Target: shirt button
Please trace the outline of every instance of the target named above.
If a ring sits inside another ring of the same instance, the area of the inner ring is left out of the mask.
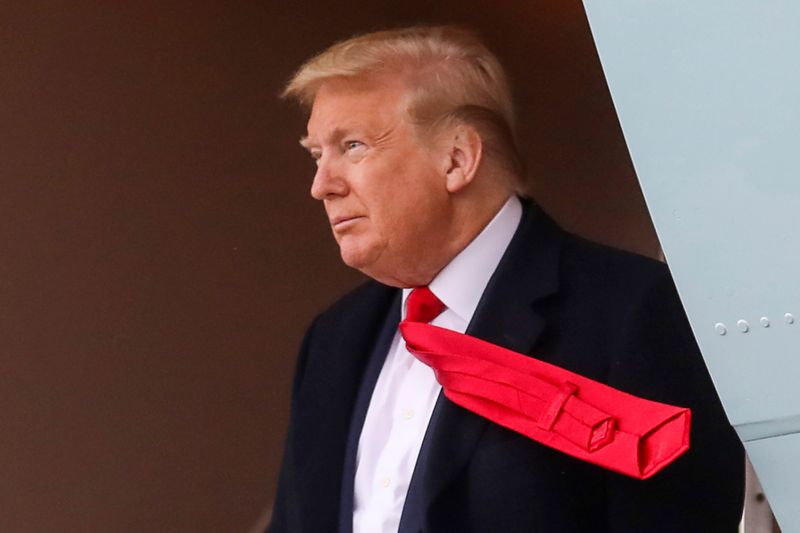
[[[388,488],[391,482],[390,478],[388,477],[384,477],[381,481],[380,483],[383,488]]]
[[[415,414],[413,409],[404,409],[402,412],[402,418],[406,420],[410,420],[414,417],[414,413]]]

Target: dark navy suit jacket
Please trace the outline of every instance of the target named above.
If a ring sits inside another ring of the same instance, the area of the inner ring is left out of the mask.
[[[744,494],[743,448],[728,423],[695,342],[666,266],[655,261],[595,244],[564,232],[536,206],[526,202],[521,223],[482,297],[467,333],[568,369],[638,396],[693,409],[690,451],[650,480],[635,480],[567,456],[477,416],[441,396],[436,405],[411,482],[400,526],[400,532],[540,532],[544,533],[589,532],[736,532]],[[399,318],[399,290],[370,281],[349,294],[315,319],[302,344],[294,382],[290,423],[270,532],[276,533],[349,531],[351,520],[355,448],[371,390]]]

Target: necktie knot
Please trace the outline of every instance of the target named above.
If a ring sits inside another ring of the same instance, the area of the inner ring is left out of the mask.
[[[445,306],[427,286],[415,288],[410,294],[406,302],[406,320],[410,322],[417,322],[426,323],[430,322],[438,316],[444,310]]]

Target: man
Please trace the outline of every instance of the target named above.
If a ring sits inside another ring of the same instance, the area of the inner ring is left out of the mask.
[[[318,164],[310,194],[323,203],[344,262],[373,278],[315,319],[302,345],[293,390],[291,419],[271,531],[436,532],[565,532],[736,531],[743,494],[743,451],[726,419],[695,344],[666,268],[654,261],[597,245],[561,231],[534,203],[519,197],[523,175],[513,135],[514,118],[505,76],[496,58],[470,33],[454,28],[416,28],[368,34],[335,45],[301,67],[285,91],[311,108],[304,145]],[[692,409],[691,449],[649,480],[633,479],[560,452],[464,409],[443,395],[434,371],[410,354],[398,330],[412,288],[427,287],[445,306],[431,324],[477,337],[641,397]]]

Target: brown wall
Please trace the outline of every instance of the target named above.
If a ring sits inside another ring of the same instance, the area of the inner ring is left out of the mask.
[[[313,166],[295,142],[305,128],[301,113],[274,97],[294,67],[331,41],[362,31],[419,22],[460,22],[478,28],[507,64],[517,89],[523,140],[539,200],[566,226],[587,236],[652,255],[656,245],[578,0],[498,2],[363,1],[290,3],[239,1],[53,2],[0,2],[0,406],[0,531],[124,532],[245,531],[271,502],[287,418],[288,388],[299,338],[312,315],[361,278],[340,265],[321,210],[307,195]]]

